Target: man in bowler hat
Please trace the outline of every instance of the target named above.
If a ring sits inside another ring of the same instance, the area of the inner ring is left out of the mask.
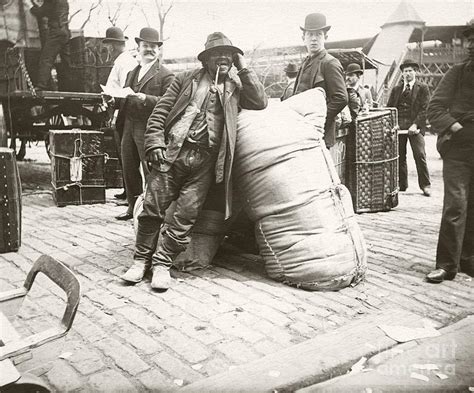
[[[353,93],[357,100],[357,105],[353,105],[359,109],[357,110],[351,106],[351,99],[349,99],[349,106],[351,110],[351,114],[356,111],[356,114],[361,111],[367,112],[371,109],[373,105],[373,101],[372,96],[370,90],[366,88],[362,85],[360,81],[363,71],[359,64],[355,63],[352,63],[347,66],[345,73],[346,80],[346,84],[349,94]]]
[[[387,106],[397,108],[399,126],[401,130],[407,130],[407,134],[399,134],[399,183],[400,191],[405,191],[408,187],[408,174],[406,157],[407,151],[407,143],[409,139],[416,166],[418,177],[418,184],[424,195],[428,197],[431,195],[431,185],[426,158],[424,134],[426,127],[426,112],[429,100],[429,90],[427,85],[416,80],[416,73],[419,69],[419,65],[411,59],[405,59],[400,66],[402,73],[402,82],[392,89]]]
[[[139,215],[133,266],[121,277],[126,281],[134,283],[141,281],[147,270],[152,268],[151,288],[161,290],[167,290],[171,283],[169,269],[179,253],[185,250],[190,240],[190,232],[204,203],[210,187],[213,183],[222,183],[225,191],[225,214],[227,219],[231,213],[231,176],[237,132],[237,115],[240,108],[259,110],[268,106],[263,86],[254,72],[247,68],[242,50],[237,47],[221,32],[208,35],[204,50],[197,56],[203,67],[178,74],[165,94],[155,107],[148,121],[145,139],[146,156],[152,167],[144,200],[143,212]],[[173,201],[177,202],[171,223],[162,228],[165,212]],[[237,70],[236,75],[229,75],[233,64]]]
[[[137,198],[143,191],[143,184],[140,169],[140,164],[146,179],[149,172],[145,159],[144,138],[147,121],[155,105],[164,94],[171,83],[174,74],[159,62],[159,49],[162,43],[159,39],[158,31],[148,26],[140,30],[140,35],[134,39],[138,45],[139,63],[126,77],[125,87],[130,87],[134,92],[121,102],[116,124],[117,131],[122,134],[121,152],[125,189],[128,202],[128,207],[127,211],[117,216],[117,220],[128,220],[133,218],[133,209]]]
[[[295,84],[294,91],[295,95],[315,87],[321,87],[326,91],[327,109],[327,113],[324,134],[325,143],[328,148],[334,145],[336,136],[336,124],[335,120],[337,115],[348,103],[348,99],[342,66],[339,61],[328,53],[325,48],[325,42],[327,38],[327,33],[331,26],[327,25],[325,15],[318,13],[313,13],[306,16],[304,27],[299,27],[303,32],[302,38],[308,52],[308,55],[300,67]]]
[[[442,216],[436,255],[436,269],[430,272],[426,277],[429,282],[436,283],[453,279],[459,270],[474,278],[474,18],[467,29],[463,34],[467,41],[468,59],[462,63],[454,65],[445,75],[438,85],[428,106],[428,120],[438,134],[437,147],[443,161],[444,198]]]
[[[287,84],[280,98],[281,102],[292,96],[297,74],[298,74],[298,68],[296,64],[292,63],[288,63],[286,67],[284,69],[287,79]]]

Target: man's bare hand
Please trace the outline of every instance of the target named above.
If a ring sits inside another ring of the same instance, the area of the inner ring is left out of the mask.
[[[463,127],[459,122],[455,122],[455,123],[451,125],[450,130],[450,131],[454,133],[457,132],[463,128]]]
[[[415,135],[419,133],[420,131],[417,126],[416,124],[412,124],[408,129],[408,135]]]
[[[147,153],[147,161],[152,163],[156,163],[163,164],[166,162],[166,152],[165,148],[155,148]]]
[[[244,56],[239,53],[235,53],[233,56],[233,62],[238,71],[239,70],[240,70],[247,67],[247,63],[245,58],[244,57]]]

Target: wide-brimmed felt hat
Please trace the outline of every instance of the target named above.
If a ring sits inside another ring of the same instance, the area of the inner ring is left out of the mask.
[[[402,72],[406,67],[411,67],[419,70],[420,68],[419,64],[413,60],[409,59],[405,59],[400,65],[399,67]]]
[[[140,32],[139,37],[135,37],[135,41],[136,41],[138,45],[141,41],[143,41],[151,43],[156,44],[160,47],[163,43],[159,38],[159,34],[157,30],[150,27],[145,27],[140,30]]]
[[[304,27],[299,26],[302,31],[315,31],[322,30],[327,31],[332,27],[329,25],[327,25],[326,20],[326,16],[320,13],[311,13],[313,14],[308,14],[305,19]]]
[[[298,66],[296,64],[292,63],[288,63],[286,67],[284,68],[284,72],[289,73],[297,73],[298,71]]]
[[[124,36],[123,32],[120,28],[114,26],[110,27],[106,30],[105,38],[101,41],[105,43],[110,42],[120,42],[124,43],[128,38],[129,37]]]
[[[359,76],[363,74],[364,71],[361,68],[359,64],[355,63],[352,63],[348,65],[345,71],[346,76],[348,74],[354,73],[359,75]]]
[[[234,53],[238,53],[243,55],[243,51],[237,47],[233,46],[231,41],[221,32],[214,32],[208,36],[205,45],[205,49],[197,55],[198,60],[203,61],[207,53],[211,51],[216,48],[225,48],[229,49]]]
[[[463,35],[464,37],[468,37],[470,34],[474,33],[474,17],[473,20],[472,18],[468,24],[467,23],[467,28],[463,31]]]

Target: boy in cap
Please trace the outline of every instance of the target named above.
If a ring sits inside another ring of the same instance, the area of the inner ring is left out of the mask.
[[[297,74],[298,74],[298,68],[296,64],[292,63],[288,63],[286,67],[284,69],[287,79],[287,85],[284,90],[281,97],[280,98],[281,102],[292,96]]]
[[[152,268],[153,276],[151,284],[152,289],[167,290],[171,282],[169,270],[177,255],[185,250],[190,240],[189,234],[197,218],[212,183],[224,183],[226,203],[226,219],[231,215],[231,176],[237,128],[237,115],[240,108],[258,110],[267,107],[267,100],[263,86],[254,72],[246,68],[246,62],[240,49],[234,46],[224,34],[217,32],[208,36],[204,50],[198,56],[203,68],[183,72],[177,75],[166,93],[155,107],[148,121],[145,142],[146,156],[152,167],[145,196],[143,212],[139,215],[133,266],[121,277],[126,281],[134,283],[141,281],[147,270]],[[176,199],[176,207],[172,222],[160,231],[166,210]],[[233,64],[238,69],[237,76],[232,77],[228,74]]]
[[[128,220],[133,218],[133,209],[137,198],[143,191],[143,184],[140,169],[140,164],[146,179],[149,172],[145,161],[144,138],[147,121],[155,105],[164,94],[171,83],[173,76],[172,72],[159,62],[159,49],[162,43],[159,39],[158,31],[148,26],[140,30],[140,35],[134,39],[138,46],[139,64],[127,75],[125,87],[130,87],[134,92],[121,102],[116,124],[117,132],[122,133],[121,153],[122,157],[122,165],[125,187],[128,203],[128,211],[116,216],[116,220]]]
[[[336,116],[348,104],[348,97],[344,79],[342,66],[339,61],[328,53],[325,48],[325,42],[327,38],[327,31],[332,27],[326,24],[326,18],[323,14],[317,13],[306,15],[304,27],[299,27],[303,32],[302,38],[308,52],[308,56],[303,62],[298,73],[294,89],[295,95],[315,87],[321,87],[326,91],[327,111],[324,139],[328,148],[334,145],[336,136]]]
[[[346,81],[346,85],[348,89],[355,92],[358,98],[359,103],[358,107],[360,111],[367,111],[372,108],[373,104],[372,96],[369,89],[365,88],[360,82],[360,79],[363,74],[363,71],[358,63],[352,63],[347,66],[345,73]],[[349,105],[352,113],[351,103],[349,101]]]
[[[426,112],[429,100],[429,90],[427,85],[416,80],[416,71],[419,70],[419,65],[411,59],[405,59],[400,66],[403,77],[401,83],[392,89],[387,105],[389,107],[396,107],[398,111],[398,116],[399,126],[401,130],[408,130],[408,134],[399,134],[399,183],[400,191],[405,191],[408,187],[408,174],[406,157],[407,151],[407,143],[409,139],[416,166],[418,177],[418,184],[424,195],[428,197],[431,195],[431,185],[426,158],[424,134],[426,127]]]

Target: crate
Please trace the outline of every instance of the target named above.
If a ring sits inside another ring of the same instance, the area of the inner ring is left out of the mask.
[[[104,133],[104,153],[106,154],[105,169],[105,180],[106,188],[123,188],[123,178],[121,165],[119,160],[115,138],[115,128],[104,128],[100,130]]]
[[[357,213],[387,211],[398,205],[398,137],[397,132],[398,124],[396,108],[387,108],[374,110],[357,118],[355,125],[354,146],[348,149],[353,150],[354,158],[349,167],[347,184],[352,196],[354,209]]]
[[[50,130],[51,169],[53,192],[53,198],[57,206],[76,205],[100,203],[105,203],[105,183],[104,174],[105,162],[103,150],[103,133],[99,131],[87,131],[76,129],[72,130]]]
[[[21,244],[21,184],[14,151],[8,148],[0,147],[0,253],[12,252],[18,250]]]

